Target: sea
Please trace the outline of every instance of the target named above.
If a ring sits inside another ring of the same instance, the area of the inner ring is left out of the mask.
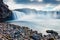
[[[60,19],[56,18],[57,16],[57,14],[51,14],[49,13],[45,14],[41,13],[43,14],[39,13],[41,14],[37,13],[29,13],[27,14],[23,12],[16,11],[12,11],[13,13],[13,15],[14,19],[12,20],[5,21],[11,24],[13,24],[18,25],[22,27],[22,26],[27,27],[33,30],[34,31],[38,31],[40,33],[47,34],[46,31],[47,30],[53,30],[59,33],[60,35]]]

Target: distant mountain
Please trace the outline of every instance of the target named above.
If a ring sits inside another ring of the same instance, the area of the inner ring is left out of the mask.
[[[25,8],[21,9],[16,9],[13,11],[17,11],[27,13],[25,14],[32,13],[37,13],[37,10],[33,9]]]
[[[38,14],[39,15],[43,14],[41,15],[45,15],[52,16],[54,18],[60,19],[60,11],[45,11],[32,9],[27,8],[24,8],[20,9],[16,9],[13,11],[17,11],[22,12],[26,14],[32,14],[32,15],[36,14],[37,15]]]
[[[40,13],[38,14],[42,13],[44,14],[47,13],[53,13],[57,12],[55,13],[60,14],[60,11],[48,11],[38,10],[26,8],[21,8],[23,9],[16,9],[13,11],[17,11],[27,13]]]

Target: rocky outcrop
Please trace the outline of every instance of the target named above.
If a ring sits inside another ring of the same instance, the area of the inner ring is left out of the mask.
[[[11,16],[12,12],[13,11],[9,10],[7,5],[5,4],[4,4],[3,0],[0,0],[0,22],[4,21],[11,18],[8,18]]]

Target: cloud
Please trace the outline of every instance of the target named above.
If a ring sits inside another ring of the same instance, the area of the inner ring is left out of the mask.
[[[60,1],[58,0],[4,0],[5,2],[9,7],[9,9],[14,10],[14,9],[27,8],[39,10],[49,10],[47,11],[54,10],[60,10],[60,5],[59,7],[60,4],[59,3]],[[17,3],[17,4],[16,5],[16,3]],[[40,4],[39,5],[39,3],[40,3]],[[38,7],[37,8],[37,6],[38,6]]]
[[[30,3],[37,4],[42,4],[40,3],[45,4],[60,4],[60,1],[58,0],[13,0],[17,3],[24,4],[32,4]]]
[[[27,4],[28,5],[22,4],[17,4],[12,0],[5,0],[5,3],[10,7],[8,8],[12,10],[17,9],[24,8],[28,8],[33,9],[40,10],[46,5],[39,5],[29,4],[31,5]],[[19,2],[22,1],[22,2],[24,1],[21,0],[19,0]],[[24,2],[26,2],[28,1],[26,0]],[[31,0],[29,1],[33,1],[35,0]],[[42,0],[38,0],[40,1]],[[37,8],[37,6],[38,6],[38,7]]]
[[[60,0],[56,0],[56,1],[60,1]]]
[[[54,0],[45,0],[42,2],[47,3],[56,4],[60,4],[60,1]]]
[[[44,0],[39,0],[37,1],[42,2]]]
[[[48,4],[41,10],[46,11],[52,11],[52,9],[56,6],[54,5]]]
[[[19,4],[19,3],[22,4],[39,4],[43,2],[43,0],[14,0],[15,2]]]
[[[58,5],[52,9],[54,10],[57,11],[55,10],[60,11],[60,5]]]
[[[24,5],[20,4],[11,4],[13,5],[9,5],[9,7],[11,10],[16,9],[27,8],[39,10],[42,10],[43,9],[45,5],[40,5],[42,6],[38,5],[26,5],[22,4]],[[37,6],[38,6],[38,7],[37,8]]]

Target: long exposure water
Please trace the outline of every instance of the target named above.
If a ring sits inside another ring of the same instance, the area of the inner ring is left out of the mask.
[[[46,32],[44,31],[49,30],[54,30],[58,32],[59,34],[60,32],[60,19],[56,19],[57,16],[55,12],[55,14],[46,13],[48,14],[43,14],[33,13],[29,13],[27,14],[22,12],[14,11],[13,12],[14,16],[14,20],[7,21],[9,22],[9,23],[18,25],[28,27],[34,30],[38,30],[36,31],[41,32],[44,34],[46,34]]]

